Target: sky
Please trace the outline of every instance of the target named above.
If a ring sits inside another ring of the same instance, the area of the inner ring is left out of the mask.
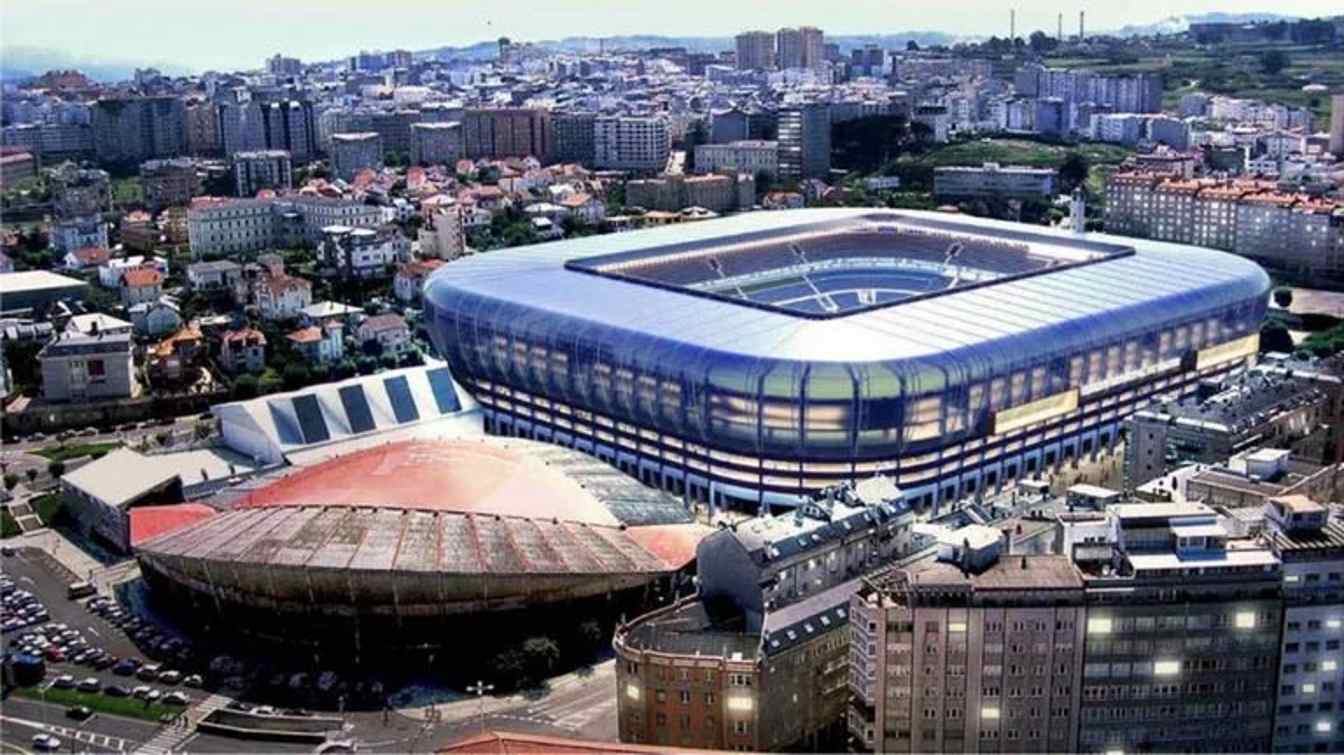
[[[187,69],[251,70],[276,51],[307,60],[331,60],[365,49],[421,49],[469,44],[505,36],[524,41],[579,36],[654,34],[677,36],[728,36],[739,30],[809,24],[834,34],[940,31],[956,35],[1007,35],[1009,7],[1016,8],[1018,33],[1024,36],[1034,29],[1054,30],[1058,13],[1065,13],[1065,29],[1076,28],[1078,10],[1087,10],[1087,28],[1101,30],[1150,23],[1169,16],[1209,12],[1264,12],[1308,16],[1341,13],[1340,0],[1137,0],[1090,4],[1033,0],[953,0],[939,4],[910,0],[770,0],[766,2],[707,2],[703,0],[433,0],[133,0],[11,0],[0,4],[0,58],[22,59],[26,50],[39,49],[64,53],[71,61],[172,63]]]

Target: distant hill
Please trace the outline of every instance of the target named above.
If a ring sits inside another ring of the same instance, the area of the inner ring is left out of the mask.
[[[79,58],[63,51],[35,47],[15,46],[5,48],[3,63],[0,63],[0,79],[8,81],[22,80],[35,77],[48,70],[77,69],[93,80],[107,82],[123,81],[132,78],[136,68],[154,67],[171,76],[191,74],[192,68],[167,62],[126,61],[94,61]]]

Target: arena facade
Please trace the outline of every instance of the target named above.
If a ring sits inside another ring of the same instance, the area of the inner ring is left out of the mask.
[[[284,467],[218,493],[203,506],[206,515],[140,540],[134,548],[141,571],[155,592],[205,625],[283,642],[349,647],[357,652],[398,647],[432,647],[450,641],[457,619],[581,605],[597,610],[657,589],[671,590],[688,575],[699,542],[711,529],[693,522],[681,499],[642,484],[590,456],[550,444],[520,439],[479,436],[473,438],[397,440],[349,451],[303,467]],[[132,509],[132,529],[142,512],[159,519],[163,510]]]
[[[426,282],[427,325],[455,377],[481,404],[487,431],[549,441],[596,455],[652,485],[715,505],[793,505],[801,495],[838,483],[889,474],[917,507],[970,495],[1115,442],[1122,418],[1156,396],[1192,392],[1201,381],[1243,367],[1256,353],[1270,279],[1257,265],[1233,255],[1193,247],[1092,234],[1080,236],[1043,228],[936,213],[863,209],[820,209],[746,214],[720,220],[497,251],[454,262]]]

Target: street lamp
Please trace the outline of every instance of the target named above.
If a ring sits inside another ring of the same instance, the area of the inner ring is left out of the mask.
[[[484,697],[485,694],[494,690],[494,684],[487,685],[483,680],[479,680],[476,684],[466,688],[467,692],[477,695],[479,707],[479,718],[482,736],[486,733],[485,720]]]

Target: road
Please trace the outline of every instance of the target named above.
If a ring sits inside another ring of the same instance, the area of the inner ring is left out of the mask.
[[[86,721],[74,721],[66,716],[61,706],[10,697],[0,705],[0,720],[5,724],[0,739],[5,743],[28,749],[33,735],[42,732],[53,734],[67,744],[73,741],[79,742],[79,749],[94,752],[130,752],[140,743],[152,737],[159,726],[148,722],[97,713]]]

